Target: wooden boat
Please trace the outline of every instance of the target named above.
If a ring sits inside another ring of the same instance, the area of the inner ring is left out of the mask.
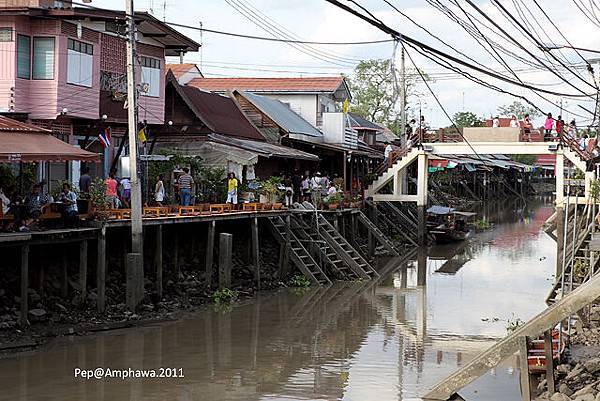
[[[467,239],[471,235],[471,231],[467,223],[467,219],[476,215],[476,213],[458,211],[453,208],[436,205],[427,209],[427,222],[428,232],[434,236],[436,243],[445,243],[463,241]]]
[[[528,364],[530,373],[540,374],[545,372],[546,366],[546,361],[543,335],[530,341],[528,352]],[[552,332],[552,337],[553,359],[558,362],[565,348],[564,338],[559,345],[559,331],[555,328]]]

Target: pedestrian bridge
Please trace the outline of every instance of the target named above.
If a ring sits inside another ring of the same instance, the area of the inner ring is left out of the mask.
[[[586,156],[578,147],[577,143],[551,142],[522,142],[520,137],[512,137],[504,138],[500,135],[495,137],[498,141],[426,142],[413,149],[392,153],[385,169],[380,170],[381,174],[369,187],[367,191],[367,196],[372,197],[374,201],[403,201],[416,202],[418,206],[427,206],[428,172],[429,158],[435,156],[442,156],[460,155],[469,156],[502,154],[513,155],[541,155],[552,154],[556,155],[556,161],[555,172],[562,172],[556,175],[556,203],[561,203],[565,202],[564,191],[564,176],[565,158],[569,161],[578,169],[585,173],[585,196],[577,199],[579,203],[587,202],[591,183],[595,178],[595,173],[588,170]],[[417,163],[417,194],[407,194],[406,168],[413,163]],[[392,182],[392,193],[379,193]]]

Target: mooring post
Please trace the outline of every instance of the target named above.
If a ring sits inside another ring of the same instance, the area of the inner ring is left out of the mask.
[[[80,292],[80,302],[85,305],[87,298],[87,272],[88,250],[88,241],[86,240],[80,241],[79,252],[80,259],[79,264],[79,270]]]
[[[162,225],[156,225],[155,249],[155,255],[154,262],[156,274],[156,289],[159,299],[162,299],[163,293],[163,235]]]
[[[68,275],[68,254],[66,249],[63,249],[62,260],[62,264],[61,269],[62,267],[61,282],[62,280],[61,287],[61,295],[64,299],[68,297],[69,288]],[[69,246],[65,243],[65,247]]]
[[[522,396],[522,401],[531,401],[531,390],[529,370],[528,361],[528,337],[524,336],[518,337],[519,347],[519,358],[520,380]]]
[[[179,237],[177,231],[178,230],[175,230],[173,238],[174,243],[173,250],[174,254],[173,257],[174,267],[176,275],[177,281],[180,279],[180,274],[179,253]]]
[[[106,294],[106,228],[103,224],[98,235],[97,244],[97,311],[101,313],[105,312]]]
[[[21,247],[21,276],[20,307],[20,317],[19,322],[21,327],[24,327],[28,325],[28,298],[29,276],[29,246],[30,245],[26,244]]]
[[[226,233],[221,233],[219,240],[219,287],[224,288],[229,288],[231,285],[232,253],[233,235]]]
[[[426,231],[425,208],[427,207],[428,199],[428,157],[426,153],[423,152],[418,155],[417,187],[417,198],[418,220],[417,224],[418,228],[418,244],[422,246],[426,244]]]
[[[557,245],[556,250],[556,270],[555,279],[559,279],[559,278],[562,273],[562,258],[564,246],[564,237],[565,223],[564,225],[565,212],[564,208],[562,204],[556,206],[555,222],[556,220],[556,241]]]
[[[135,311],[136,308],[139,302],[139,286],[138,282],[139,278],[139,275],[136,271],[136,267],[141,265],[141,259],[142,255],[138,253],[128,253],[126,256],[126,261],[125,265],[126,273],[126,302],[127,306],[130,311]]]
[[[291,240],[290,236],[291,224],[291,216],[288,214],[285,219],[285,243],[283,243],[280,255],[280,269],[279,278],[285,277],[285,276],[289,270],[290,242]]]
[[[208,223],[208,227],[206,247],[205,258],[205,279],[208,289],[212,287],[213,266],[214,260],[214,243],[216,224],[214,220]]]
[[[546,359],[546,378],[548,391],[549,395],[553,395],[555,391],[554,370],[553,344],[552,330],[548,330],[544,332],[545,361]]]
[[[251,224],[252,238],[252,250],[253,262],[255,269],[255,277],[257,284],[259,291],[261,287],[260,264],[260,253],[259,249],[258,226],[258,218],[254,217]]]

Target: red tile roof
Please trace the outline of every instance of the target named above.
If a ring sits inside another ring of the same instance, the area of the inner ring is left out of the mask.
[[[171,71],[176,78],[179,78],[184,74],[190,71],[191,70],[197,69],[197,68],[196,64],[190,63],[183,63],[181,64],[166,64],[166,71]]]
[[[276,78],[196,78],[190,81],[187,85],[215,92],[224,92],[228,90],[238,89],[253,92],[303,92],[308,93],[335,92],[342,85],[344,78],[341,76],[333,77],[298,77]]]

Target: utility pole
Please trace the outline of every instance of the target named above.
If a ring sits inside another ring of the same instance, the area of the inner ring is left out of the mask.
[[[404,137],[406,130],[406,84],[405,61],[405,54],[404,47],[401,35],[399,39],[401,50],[401,63],[400,67],[401,73],[401,82],[400,93],[401,109],[400,138]],[[409,139],[406,137],[405,141]]]
[[[132,261],[132,266],[126,266],[130,269],[133,269],[131,276],[133,280],[131,288],[128,285],[128,290],[132,289],[135,295],[131,297],[132,303],[128,306],[137,306],[143,295],[143,243],[142,220],[142,202],[141,185],[138,174],[137,162],[138,154],[137,135],[137,94],[135,78],[136,44],[136,29],[134,17],[134,0],[126,0],[126,15],[128,34],[126,45],[127,55],[127,95],[128,129],[129,162],[131,181],[131,244],[132,254],[137,255],[127,259]]]

